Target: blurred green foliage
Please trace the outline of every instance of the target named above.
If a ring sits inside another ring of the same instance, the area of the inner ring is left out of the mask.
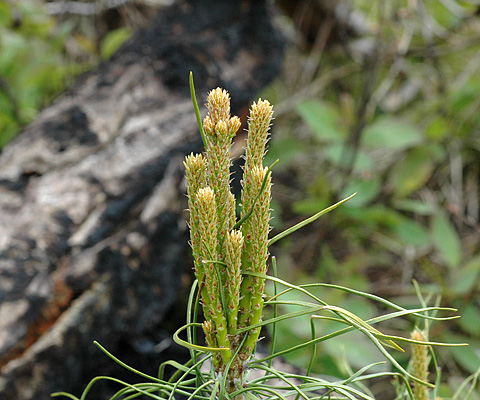
[[[276,223],[289,225],[300,217],[310,215],[339,199],[358,191],[354,198],[324,218],[309,233],[299,233],[282,248],[277,249],[280,271],[300,281],[324,280],[391,297],[404,305],[419,305],[410,282],[414,279],[420,282],[424,293],[432,292],[441,296],[443,304],[458,308],[463,318],[456,323],[434,327],[436,339],[471,343],[470,348],[458,348],[449,352],[439,351],[450,381],[455,377],[475,373],[480,365],[480,229],[479,225],[480,171],[480,20],[476,1],[449,1],[389,2],[353,1],[352,10],[361,14],[368,25],[367,33],[360,38],[329,47],[328,51],[300,53],[291,49],[283,76],[262,95],[277,101],[278,109],[268,162],[280,157],[275,188],[281,200]],[[352,368],[373,355],[356,337],[350,341],[341,340]],[[334,374],[345,364],[340,350],[324,346],[320,354],[331,362],[320,362],[317,371]],[[305,327],[289,325],[280,334],[286,340],[308,333],[309,321],[304,321]],[[335,304],[349,303],[349,297],[330,299],[328,291],[322,296],[327,302]],[[369,310],[370,305],[363,301],[349,304],[353,311]],[[316,73],[304,79],[314,62],[318,62]],[[394,327],[409,332],[411,326]],[[445,396],[453,396],[453,385]],[[297,182],[294,187],[288,187],[293,180]]]
[[[45,3],[38,1],[26,1],[0,2],[0,149],[14,137],[22,127],[31,122],[39,111],[54,100],[66,87],[73,83],[73,78],[97,64],[100,59],[105,60],[111,57],[120,46],[131,34],[131,29],[123,27],[107,32],[102,38],[96,38],[97,31],[85,28],[83,33],[78,28],[78,22],[73,17],[63,20],[55,19],[47,14]]]

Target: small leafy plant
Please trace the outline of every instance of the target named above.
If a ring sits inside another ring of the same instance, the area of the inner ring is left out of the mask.
[[[156,399],[173,399],[180,396],[190,399],[225,399],[244,400],[300,398],[331,399],[375,399],[363,382],[383,375],[398,379],[400,398],[423,400],[428,389],[436,386],[427,381],[425,350],[434,345],[446,345],[428,341],[424,334],[416,334],[409,338],[384,334],[372,325],[398,317],[413,317],[430,321],[457,318],[436,316],[437,311],[456,311],[450,308],[428,307],[425,302],[418,309],[405,309],[377,296],[336,285],[317,283],[294,285],[276,277],[276,260],[271,258],[273,276],[268,275],[269,246],[335,208],[353,196],[348,197],[270,239],[271,173],[276,162],[269,167],[262,166],[274,110],[269,102],[261,99],[252,105],[249,118],[239,218],[236,214],[237,204],[230,187],[231,147],[233,138],[241,125],[240,118],[230,115],[230,95],[220,88],[212,90],[207,97],[208,114],[202,121],[196,100],[193,79],[190,74],[192,98],[205,149],[205,153],[186,156],[185,163],[190,217],[189,226],[196,278],[190,291],[186,324],[174,334],[175,342],[190,349],[191,359],[184,365],[171,360],[160,365],[158,376],[146,375],[123,363],[97,343],[101,350],[122,366],[146,379],[146,382],[132,385],[110,377],[97,377],[90,382],[80,398],[85,399],[92,386],[99,380],[112,380],[124,386],[110,399],[131,399],[143,396]],[[352,331],[357,330],[366,336],[395,368],[394,372],[373,373],[369,371],[377,364],[367,365],[344,379],[319,377],[311,375],[311,367],[316,355],[316,344]],[[366,321],[344,308],[328,304],[314,293],[318,289],[338,290],[381,303],[384,307],[393,311]],[[310,318],[311,339],[280,351],[275,348],[276,325],[303,317]],[[276,368],[273,359],[306,348],[312,349],[305,375],[283,371]],[[386,349],[403,350],[397,342],[411,343],[414,347],[414,360],[423,359],[422,363],[414,361],[414,368],[404,368]],[[270,325],[272,334],[270,354],[256,358],[255,351],[264,325]],[[338,323],[338,329],[323,336],[316,336],[316,324],[326,320]],[[288,306],[295,309],[284,314],[278,313],[280,306]],[[263,321],[264,306],[271,308],[271,316]],[[266,293],[266,280],[272,283],[273,293]],[[175,369],[170,378],[165,377],[166,367]],[[288,295],[297,292],[302,299],[291,300]],[[203,332],[205,345],[199,344],[200,327]],[[203,309],[204,322],[199,322],[199,306]],[[65,393],[53,394],[79,400],[75,396]],[[259,375],[248,377],[251,370],[261,371]],[[179,337],[186,330],[186,340]]]

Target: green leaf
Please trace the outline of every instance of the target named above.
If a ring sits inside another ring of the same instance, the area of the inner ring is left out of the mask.
[[[100,49],[100,55],[103,60],[109,59],[120,47],[127,39],[129,39],[133,32],[128,28],[124,27],[123,28],[119,28],[112,31],[107,34],[102,41]]]
[[[457,90],[451,93],[450,99],[450,104],[451,112],[455,115],[460,113],[464,111],[473,103],[478,100],[478,96],[480,92],[480,79],[473,77],[465,85],[461,87]]]
[[[443,139],[448,135],[451,130],[451,124],[449,120],[443,116],[439,116],[432,121],[427,127],[425,131],[425,134],[427,138],[432,140],[439,141]]]
[[[324,209],[329,203],[319,198],[315,197],[310,197],[303,199],[293,203],[292,207],[292,211],[297,214],[304,215],[310,215],[316,212],[320,209]]]
[[[439,212],[432,217],[431,230],[434,244],[449,267],[455,267],[461,262],[461,244],[457,232],[443,212]]]
[[[404,158],[394,165],[391,176],[391,179],[395,194],[398,197],[405,197],[425,184],[430,178],[434,169],[434,161],[427,150],[422,147],[417,147],[408,152]]]
[[[16,122],[9,118],[3,118],[0,114],[0,149],[2,149],[17,133],[19,128]]]
[[[13,75],[18,74],[19,70],[22,71],[26,67],[20,68],[16,63],[20,54],[22,54],[28,46],[27,41],[25,38],[13,32],[6,31],[2,33],[1,41],[0,64],[0,70],[3,76],[8,75]]]
[[[330,145],[327,149],[327,157],[332,163],[334,165],[341,168],[345,168],[347,164],[352,158],[355,152],[352,148],[341,143]],[[356,153],[355,161],[353,170],[357,172],[362,172],[371,171],[373,168],[373,163],[370,157],[360,150],[357,150]]]
[[[319,140],[325,142],[338,142],[342,140],[344,136],[339,126],[340,116],[337,107],[325,101],[314,100],[316,101],[307,101],[302,103],[297,106],[297,111],[302,118],[311,129]]]
[[[401,218],[398,224],[393,227],[393,231],[396,236],[400,240],[405,244],[410,244],[418,247],[427,246],[430,242],[430,238],[429,233],[423,226],[412,220],[408,218]]]
[[[380,225],[391,229],[394,226],[399,223],[400,218],[399,214],[395,211],[382,205],[370,205],[369,207],[363,208],[355,208],[343,207],[341,210],[344,215],[361,223],[366,227],[377,230]]]
[[[272,164],[275,160],[280,159],[281,161],[277,168],[286,167],[300,157],[305,157],[306,148],[304,144],[296,139],[291,137],[279,139],[273,139],[269,146],[269,148],[264,161],[266,165]]]
[[[463,317],[459,319],[459,323],[463,330],[473,337],[477,337],[480,336],[480,311],[476,305],[471,303],[466,305],[466,306],[461,312],[462,316]]]
[[[434,208],[432,204],[422,202],[422,201],[417,200],[405,199],[393,200],[393,206],[397,209],[402,211],[411,212],[420,215],[424,216],[426,215],[430,215],[434,213]]]
[[[474,289],[474,285],[478,282],[478,277],[480,274],[480,254],[467,262],[462,268],[454,279],[452,287],[456,294],[462,296]]]
[[[480,363],[480,352],[477,350],[480,349],[480,341],[476,340],[470,339],[464,336],[449,334],[446,338],[445,342],[458,343],[468,343],[468,346],[464,346],[454,347],[450,348],[451,353],[456,361],[464,368],[469,372],[474,373],[478,370]]]
[[[364,206],[377,197],[380,191],[381,187],[381,183],[379,177],[374,176],[369,179],[360,179],[362,178],[353,179],[347,184],[341,195],[342,198],[346,196],[351,193],[357,192],[357,195],[345,204],[349,207],[360,207]]]
[[[371,147],[380,148],[384,147],[395,150],[401,150],[415,145],[419,143],[423,140],[423,135],[418,129],[403,121],[392,117],[385,117],[378,119],[371,125],[365,128],[362,140],[364,144]]]

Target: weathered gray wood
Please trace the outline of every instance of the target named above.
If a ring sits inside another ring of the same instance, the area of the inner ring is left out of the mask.
[[[136,34],[111,61],[81,79],[72,90],[43,112],[0,156],[0,399],[48,399],[51,392],[61,390],[78,392],[89,377],[105,372],[109,361],[91,344],[95,338],[116,354],[137,362],[136,366],[154,371],[158,365],[141,365],[148,360],[156,360],[152,345],[162,337],[157,330],[174,304],[181,288],[181,278],[190,271],[184,210],[185,206],[182,159],[186,153],[200,150],[201,144],[189,96],[188,73],[193,70],[200,103],[210,88],[221,86],[229,90],[233,99],[232,109],[237,113],[251,101],[255,93],[275,76],[281,61],[282,41],[271,22],[271,11],[263,1],[234,1],[192,0],[178,2],[161,12],[150,27]],[[93,398],[102,398],[110,389],[98,390]]]

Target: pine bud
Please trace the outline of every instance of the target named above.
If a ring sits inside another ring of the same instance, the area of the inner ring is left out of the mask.
[[[250,112],[248,123],[248,133],[246,157],[246,164],[245,168],[247,169],[254,166],[260,166],[262,162],[265,152],[265,147],[267,142],[269,129],[273,115],[273,108],[268,101],[259,99],[258,103],[253,103]]]
[[[219,138],[223,138],[227,136],[229,132],[228,133],[228,128],[227,123],[225,120],[221,120],[217,122],[215,129],[216,136]]]
[[[186,171],[187,184],[188,202],[190,215],[190,219],[189,223],[190,227],[190,234],[192,250],[195,261],[195,273],[200,282],[203,278],[203,266],[197,262],[200,256],[199,252],[200,244],[199,221],[198,213],[195,207],[195,199],[197,191],[201,188],[205,187],[207,182],[207,174],[206,170],[207,166],[207,161],[202,154],[191,154],[185,158],[184,164]]]
[[[428,345],[412,344],[412,353],[411,357],[412,369],[412,374],[421,380],[426,382],[428,377],[428,366],[429,362],[428,351]],[[429,400],[428,387],[417,382],[413,382],[413,390],[416,400]],[[418,341],[424,341],[424,339],[419,331],[416,330],[411,333],[411,339]]]
[[[241,121],[239,117],[238,116],[234,116],[230,119],[229,128],[229,136],[231,137],[235,136],[238,130],[240,129],[241,125]]]
[[[200,258],[199,262],[203,262],[205,260],[216,260],[217,258],[216,246],[217,234],[217,225],[218,227],[216,208],[215,195],[213,191],[209,186],[204,188],[200,188],[197,192],[194,206],[198,214],[198,225],[199,235],[201,239],[200,245],[198,252]]]
[[[207,105],[210,117],[215,126],[219,120],[228,121],[230,118],[230,96],[227,91],[217,87],[217,88],[209,92],[207,99]]]
[[[209,136],[213,136],[214,134],[215,126],[210,117],[210,116],[207,115],[204,119],[203,122],[203,126],[205,133]]]

